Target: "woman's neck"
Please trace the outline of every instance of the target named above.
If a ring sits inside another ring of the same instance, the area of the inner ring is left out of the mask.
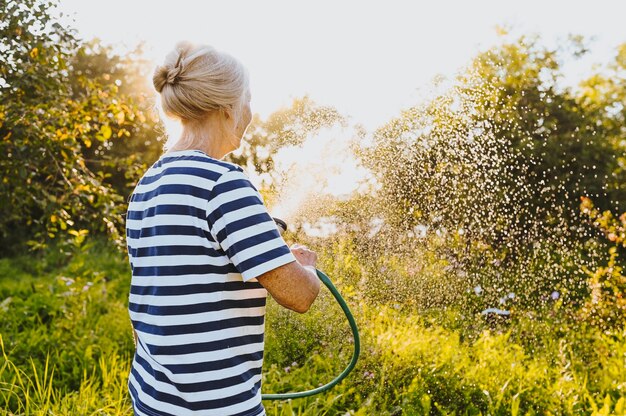
[[[173,147],[167,151],[172,152],[186,150],[199,150],[205,153],[209,156],[215,159],[221,159],[229,153],[234,150],[231,136],[224,127],[225,123],[216,116],[208,116],[203,120],[183,123],[183,130],[179,139]]]

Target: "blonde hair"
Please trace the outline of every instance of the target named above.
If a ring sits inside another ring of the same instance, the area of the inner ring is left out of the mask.
[[[240,122],[243,107],[246,101],[246,94],[249,90],[249,76],[245,67],[235,58],[208,45],[194,45],[188,42],[180,42],[166,57],[163,65],[156,68],[153,77],[153,83],[156,91],[160,93],[162,111],[168,116],[179,120],[184,123],[203,119],[208,113],[217,110],[226,110],[232,115],[236,123]]]

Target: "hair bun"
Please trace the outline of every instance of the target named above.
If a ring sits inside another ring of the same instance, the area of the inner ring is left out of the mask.
[[[167,82],[169,71],[167,67],[161,66],[156,68],[156,70],[153,76],[153,84],[157,92],[161,93],[164,87]]]
[[[174,66],[162,66],[157,68],[153,77],[153,83],[156,90],[160,93],[166,85],[175,85],[178,80],[179,80],[184,68],[184,59],[187,53],[193,46],[187,42],[182,42],[177,45],[178,56]]]
[[[156,67],[153,76],[153,82],[155,89],[159,92],[161,105],[165,114],[181,120],[200,120],[210,112],[220,109],[230,109],[235,119],[239,118],[244,106],[249,83],[246,69],[238,61],[228,54],[220,52],[208,45],[194,45],[189,42],[179,42],[174,49],[166,57],[162,65]]]
[[[167,74],[166,83],[174,85],[178,80],[183,70],[183,67],[182,62],[179,62],[178,65],[173,68],[169,69],[168,73]]]
[[[179,81],[183,69],[182,64],[174,67],[169,67],[162,66],[157,69],[153,77],[153,83],[156,90],[160,93],[166,85],[175,85],[177,81]]]

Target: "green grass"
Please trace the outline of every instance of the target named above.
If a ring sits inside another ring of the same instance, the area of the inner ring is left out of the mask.
[[[556,311],[519,315],[506,324],[489,326],[477,316],[462,316],[460,311],[450,310],[421,314],[393,303],[374,302],[357,289],[361,272],[353,258],[324,256],[322,265],[347,297],[362,332],[362,356],[353,373],[333,390],[317,396],[289,401],[264,402],[269,415],[562,415],[595,415],[626,414],[626,335],[618,330],[607,332],[586,323],[563,317]],[[20,415],[132,415],[126,384],[133,348],[127,305],[129,274],[126,257],[103,243],[93,242],[69,256],[51,250],[35,258],[29,255],[0,260],[0,413]],[[274,393],[314,388],[336,376],[349,361],[352,349],[348,325],[329,294],[324,293],[307,315],[296,315],[269,302],[263,392]]]

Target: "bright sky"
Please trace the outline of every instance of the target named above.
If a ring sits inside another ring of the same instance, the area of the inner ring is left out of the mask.
[[[511,25],[516,33],[540,33],[551,46],[563,40],[571,33],[594,37],[593,54],[584,62],[568,69],[568,78],[578,79],[596,62],[608,62],[617,45],[626,41],[626,0],[529,0],[387,1],[344,0],[288,1],[270,0],[258,1],[224,0],[218,1],[166,0],[109,0],[105,1],[61,0],[62,11],[75,15],[75,26],[84,39],[97,37],[110,44],[123,45],[130,49],[141,40],[146,43],[148,57],[159,63],[178,40],[209,44],[238,58],[250,70],[254,111],[265,117],[273,111],[290,104],[292,98],[308,94],[317,103],[331,105],[371,130],[418,101],[418,88],[427,88],[435,75],[451,76],[478,52],[498,42],[495,29],[497,25]]]

